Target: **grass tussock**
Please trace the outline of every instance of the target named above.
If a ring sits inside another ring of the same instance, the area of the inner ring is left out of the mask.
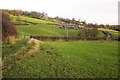
[[[32,46],[33,44],[33,46],[28,52],[28,56],[29,54],[32,58],[34,56],[34,54],[33,56],[34,52],[38,51],[40,48],[40,44],[43,42],[36,39],[33,39],[33,38],[29,40],[27,44]]]

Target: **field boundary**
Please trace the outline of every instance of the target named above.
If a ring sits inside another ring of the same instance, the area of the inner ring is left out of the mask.
[[[106,40],[106,38],[101,38],[89,37],[91,38],[87,37],[80,37],[74,36],[64,37],[60,37],[46,36],[30,36],[30,38],[32,38],[44,41],[47,40],[54,40],[52,41],[61,40]]]

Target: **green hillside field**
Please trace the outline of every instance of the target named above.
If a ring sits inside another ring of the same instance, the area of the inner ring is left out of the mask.
[[[54,25],[42,24],[39,24],[35,25],[17,25],[16,27],[20,35],[25,36],[31,36],[29,35],[36,36],[54,36],[63,37],[67,36],[67,29],[60,29],[59,26]],[[68,36],[78,36],[78,34],[79,34],[81,30],[69,29],[68,30]],[[97,36],[99,38],[101,38],[105,37],[105,36],[100,30],[99,33]]]
[[[33,18],[28,17],[24,16],[16,16],[10,15],[11,19],[12,19],[13,23],[16,23],[14,24],[18,23],[18,20],[21,20],[19,21],[24,20],[30,22],[36,23],[39,24],[58,24],[60,23],[56,21],[54,22],[47,19],[45,20]]]
[[[24,16],[15,16],[11,15],[12,20],[14,24],[18,24],[18,23],[21,25],[16,25],[16,27],[20,35],[25,36],[31,36],[29,35],[36,36],[61,36],[59,37],[67,36],[67,30],[63,29],[60,29],[59,26],[55,25],[57,24],[61,24],[64,22],[53,21],[55,22],[46,19],[46,20],[37,19]],[[107,31],[111,33],[114,39],[118,38],[118,32],[114,30],[102,28],[98,28],[99,32],[100,33],[96,36],[99,38],[104,38],[105,36],[106,35],[101,32],[102,31]],[[80,31],[80,30],[69,29],[68,32],[68,36],[78,36],[78,35]],[[21,24],[25,24],[26,23],[30,25],[23,25]],[[27,22],[22,22],[22,20],[24,20]],[[32,24],[33,23],[36,23],[36,25]],[[20,21],[20,22],[18,21],[19,19]],[[31,23],[29,22],[33,22]]]
[[[63,29],[61,29],[57,26],[53,25],[39,24],[37,25],[22,25],[16,26],[18,31],[23,35],[27,36],[31,35],[36,36],[61,36],[59,37],[63,36],[66,36],[67,30]],[[78,31],[77,30],[69,29],[68,32],[69,34],[67,35],[74,36],[78,35]]]

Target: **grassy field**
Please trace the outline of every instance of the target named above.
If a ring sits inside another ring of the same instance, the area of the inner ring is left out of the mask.
[[[61,36],[59,37],[67,36],[67,30],[58,28],[60,26],[53,25],[54,24],[61,24],[64,22],[53,21],[55,22],[48,20],[44,20],[32,18],[23,16],[16,16],[10,15],[13,23],[16,24],[20,24],[20,25],[16,25],[16,27],[20,35],[25,36],[31,36],[29,35],[38,36]],[[68,36],[78,36],[78,35],[80,31],[80,30],[69,29],[68,32]],[[98,35],[97,36],[97,37],[102,38],[106,36],[100,31]],[[22,20],[28,21],[26,22],[22,22]],[[33,25],[35,24],[31,24],[34,23],[37,23],[37,25]],[[22,25],[23,24],[28,24],[30,25]],[[17,21],[19,20],[20,22]],[[33,23],[29,23],[30,22],[31,22]],[[51,23],[52,25],[50,25]]]
[[[37,25],[23,25],[17,26],[17,30],[20,31],[21,35],[27,36],[32,35],[37,36],[35,35],[42,36],[66,36],[66,31],[68,30],[63,29],[59,29],[59,27],[54,25],[53,25],[39,24]],[[78,33],[78,31],[76,30],[69,29],[71,30],[68,31],[70,36],[76,36]]]
[[[60,37],[67,36],[67,30],[63,29],[60,29],[59,26],[54,25],[42,24],[39,24],[35,25],[16,25],[17,30],[19,31],[20,35],[25,36],[31,36],[29,35],[38,36],[59,36]],[[120,36],[118,33],[119,32],[114,30],[102,28],[98,28],[99,31],[97,35],[97,38],[104,38],[105,36],[104,32],[103,34],[102,31],[106,31],[110,33],[111,34],[112,34],[113,39],[117,39],[118,37],[119,36]],[[81,30],[69,29],[68,30],[68,36],[78,36],[78,34],[79,34]]]
[[[32,77],[41,78],[63,78],[67,77],[76,78],[116,78],[118,75],[118,42],[116,41],[72,41],[67,42],[63,41],[58,41],[54,42],[50,41],[41,42],[40,44],[40,48],[35,52],[34,51],[34,56],[29,56],[27,53],[32,46],[34,46],[34,44],[31,45],[31,46],[27,44],[27,40],[19,40],[15,43],[17,44],[4,44],[3,47],[3,77],[11,77],[18,78],[24,77],[34,78]],[[23,47],[25,48],[20,48]],[[19,51],[19,55],[18,53]]]
[[[59,30],[58,26],[52,25],[49,24],[61,24],[64,22],[53,21],[55,22],[48,20],[44,20],[32,18],[23,16],[15,16],[11,15],[11,18],[14,24],[18,24],[18,21],[17,21],[19,18],[20,22],[19,24],[26,24],[26,23],[30,25],[17,25],[17,30],[19,31],[20,35],[27,36],[31,35],[35,36],[39,35],[37,36],[61,36],[59,37],[64,36],[66,36],[66,31],[68,30],[60,29]],[[96,36],[99,38],[103,38],[105,37],[105,33],[104,35],[101,31],[106,31],[112,34],[112,36],[114,39],[118,38],[118,31],[113,30],[109,29],[102,28],[98,28],[99,32],[100,33]],[[67,36],[78,36],[80,30],[77,30],[69,29],[68,32],[69,35]],[[22,20],[28,21],[26,22],[22,22]],[[37,23],[37,25],[34,25],[32,23],[33,23]],[[30,23],[28,22],[33,22]]]
[[[48,20],[37,19],[24,16],[15,16],[11,15],[12,21],[15,23],[19,22],[17,20],[17,19],[22,20],[26,20],[26,21],[40,24],[59,24],[59,22],[55,21],[55,22]]]
[[[40,24],[36,25],[17,25],[16,27],[20,34],[20,35],[25,36],[31,36],[29,35],[36,36],[57,36],[62,37],[67,36],[67,30],[63,29],[60,29],[58,26],[54,25]],[[80,30],[70,29],[68,29],[68,36],[78,36],[78,35],[80,32]],[[99,30],[99,34],[97,36],[98,38],[102,38],[106,36],[100,31]]]

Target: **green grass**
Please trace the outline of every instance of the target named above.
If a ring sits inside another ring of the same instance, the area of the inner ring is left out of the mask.
[[[29,35],[38,36],[61,36],[59,37],[63,36],[61,37],[66,36],[67,36],[67,30],[57,28],[59,27],[54,25],[48,25],[51,24],[58,24],[60,23],[56,21],[54,22],[48,20],[44,20],[32,18],[23,16],[15,16],[11,15],[11,16],[13,23],[18,24],[18,23],[17,19],[29,21],[27,22],[21,22],[20,20],[20,23],[21,25],[16,25],[17,27],[17,29],[20,34],[20,35],[25,36],[31,36]],[[80,30],[69,29],[68,32],[68,36],[78,36]],[[97,36],[97,37],[101,38],[105,36],[101,31]],[[37,25],[33,25],[30,23],[29,22],[37,23]],[[23,24],[30,24],[28,25],[22,25]]]
[[[67,30],[65,29],[61,29],[57,26],[53,25],[41,24],[37,24],[39,25],[17,25],[16,27],[20,34],[20,35],[25,36],[31,36],[29,35],[36,36],[55,36],[62,37],[67,36]],[[78,35],[80,32],[80,30],[70,29],[68,29],[68,36],[78,36]],[[98,38],[102,38],[106,36],[100,31],[99,32],[97,35]]]
[[[5,54],[1,56],[3,57],[4,59],[4,56],[10,55],[16,53],[21,47],[27,43],[27,40],[21,40],[23,41],[18,40],[17,39],[16,44],[3,44],[2,47],[3,51],[1,51]]]
[[[53,22],[48,20],[44,20],[40,19],[32,18],[24,16],[15,16],[11,15],[12,21],[15,23],[17,23],[17,19],[24,20],[35,23],[42,24],[60,24],[57,22]]]
[[[34,57],[30,57],[29,55],[25,54],[26,55],[21,55],[22,57],[18,60],[17,61],[15,57],[8,56],[2,61],[4,61],[3,70],[3,77],[15,77],[13,78],[26,77],[32,78],[34,77],[39,78],[37,77],[44,78],[63,78],[67,77],[76,78],[74,77],[81,78],[117,78],[118,72],[118,42],[114,41],[102,41],[104,42],[98,41],[72,41],[68,42],[62,41],[58,41],[54,42],[46,41],[41,44],[41,49],[38,51],[34,53]],[[5,48],[2,50],[4,51],[7,49]],[[23,45],[23,46],[27,44],[22,43]],[[19,49],[17,48],[16,48],[17,50]],[[20,44],[15,44],[18,45]],[[10,47],[9,49],[11,49]],[[3,54],[4,56],[4,53]]]
[[[67,36],[66,35],[67,30],[63,29],[61,29],[57,26],[53,25],[39,24],[37,25],[22,25],[16,26],[17,30],[20,31],[20,34],[26,36],[32,35],[37,36],[35,35],[42,36],[61,36],[59,37],[63,36]],[[77,30],[73,30],[72,29],[68,30],[68,32],[69,34],[67,35],[72,36],[77,36],[78,35],[78,31]]]
[[[55,26],[53,28],[53,25],[48,25],[49,24],[61,24],[57,21],[55,21],[53,22],[49,20],[44,20],[32,18],[24,16],[16,16],[10,15],[12,19],[13,23],[18,24],[18,23],[17,19],[29,21],[27,22],[20,22],[20,24],[30,24],[28,25],[23,25],[25,26],[21,25],[20,26],[22,27],[18,28],[18,31],[20,31],[21,35],[25,35],[26,36],[30,35],[34,35],[49,36],[66,36],[66,31],[62,29],[63,30],[61,30],[57,28],[54,28],[58,26]],[[107,31],[113,35],[111,36],[115,39],[118,38],[118,31],[113,30],[104,28],[99,28],[97,29],[101,32],[97,35],[98,38],[102,38],[106,36],[100,31]],[[75,30],[70,29],[69,32],[69,36],[78,36],[78,34],[79,32]],[[38,23],[37,24],[39,25],[30,25],[32,24],[28,22]],[[50,26],[50,28],[48,27]],[[34,28],[35,26],[35,30]],[[27,29],[28,28],[30,29]]]

